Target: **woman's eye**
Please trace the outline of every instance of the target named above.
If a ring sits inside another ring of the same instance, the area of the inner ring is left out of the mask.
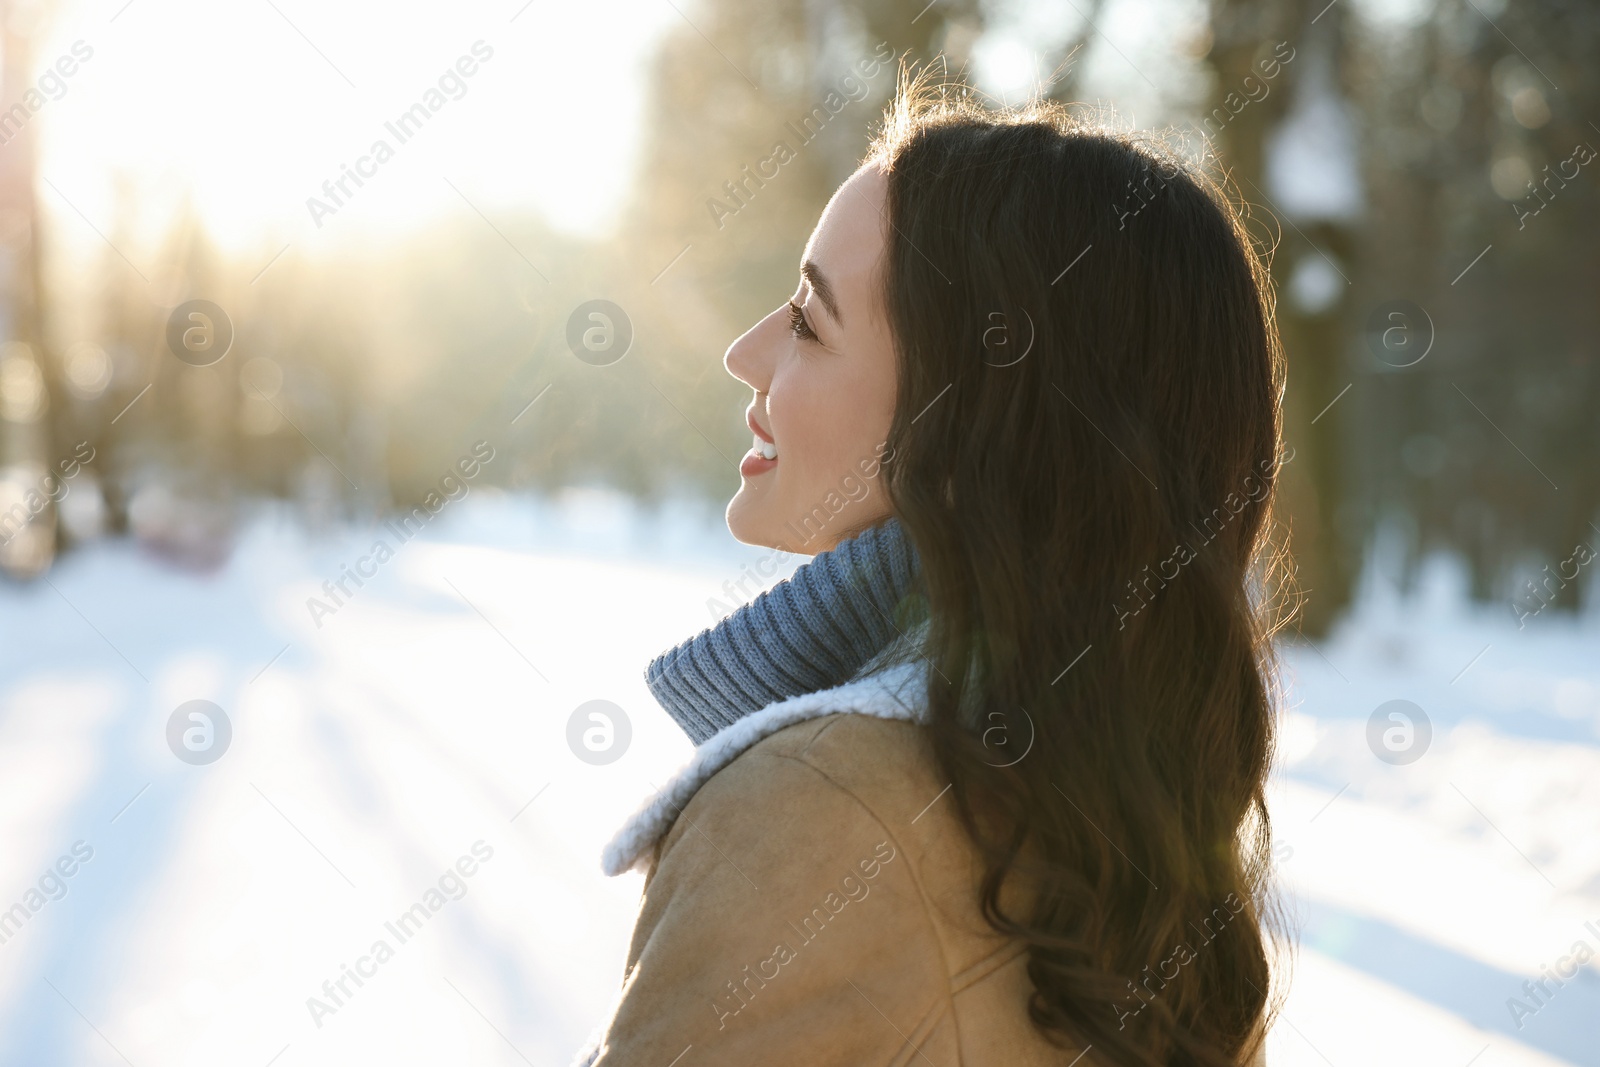
[[[791,301],[788,305],[791,331],[796,338],[802,340],[816,340],[817,336],[806,321],[802,308],[798,305]]]

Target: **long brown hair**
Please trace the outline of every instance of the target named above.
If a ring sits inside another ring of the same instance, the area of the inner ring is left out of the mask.
[[[1227,195],[1201,168],[1155,139],[1115,132],[1054,105],[990,111],[960,91],[905,80],[869,156],[888,173],[885,299],[896,342],[900,381],[887,481],[895,512],[919,551],[930,626],[929,737],[984,866],[980,900],[989,924],[1028,942],[1032,1020],[1055,1043],[1118,1064],[1237,1064],[1255,1052],[1269,1012],[1269,831],[1264,789],[1272,752],[1274,706],[1262,569],[1280,441],[1281,360],[1264,269]]]

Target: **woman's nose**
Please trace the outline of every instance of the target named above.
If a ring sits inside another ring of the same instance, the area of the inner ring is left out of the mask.
[[[756,391],[763,393],[769,392],[772,379],[775,354],[781,339],[772,326],[780,320],[780,308],[754,325],[730,345],[724,357],[724,364],[730,374]]]

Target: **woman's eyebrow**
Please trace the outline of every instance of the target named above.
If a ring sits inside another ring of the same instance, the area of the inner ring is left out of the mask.
[[[800,272],[810,287],[817,295],[832,318],[841,325],[843,324],[833,290],[817,265],[813,261],[807,260],[801,265]]]

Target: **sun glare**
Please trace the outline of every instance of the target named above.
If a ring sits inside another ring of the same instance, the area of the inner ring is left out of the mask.
[[[649,50],[673,16],[670,6],[633,0],[572,4],[517,0],[488,4],[376,4],[368,0],[250,0],[226,5],[186,0],[97,0],[60,5],[33,37],[34,94],[24,101],[40,140],[41,203],[61,244],[88,248],[116,230],[146,256],[177,214],[191,209],[220,244],[236,249],[288,243],[311,253],[326,243],[401,231],[452,213],[537,211],[557,230],[593,236],[610,228],[627,194],[639,135]]]

